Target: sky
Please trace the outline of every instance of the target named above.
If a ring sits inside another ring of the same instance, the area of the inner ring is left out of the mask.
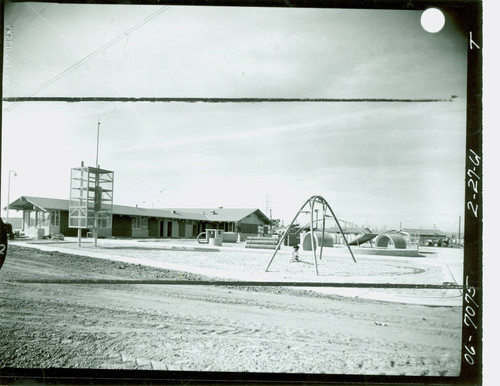
[[[62,97],[93,96],[121,97],[252,98],[330,98],[447,99],[457,96],[449,102],[292,102],[280,103],[82,102],[4,102],[2,106],[2,207],[6,206],[9,169],[18,173],[11,177],[10,202],[22,195],[68,198],[70,169],[81,164],[95,165],[97,129],[100,120],[99,165],[115,172],[114,203],[147,207],[238,207],[263,209],[267,198],[274,218],[290,221],[303,203],[312,195],[323,195],[339,218],[374,228],[424,227],[456,232],[464,211],[466,57],[468,42],[449,17],[440,33],[427,33],[420,24],[421,11],[403,11],[227,7],[141,6],[33,3],[11,3],[5,5],[5,25],[11,28],[13,38],[4,67],[4,97],[29,96]]]

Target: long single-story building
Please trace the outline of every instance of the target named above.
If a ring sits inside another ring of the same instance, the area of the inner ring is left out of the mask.
[[[112,206],[112,224],[100,222],[98,226],[98,236],[103,237],[122,237],[183,238],[195,238],[207,229],[218,229],[226,231],[239,233],[243,241],[248,235],[268,234],[271,221],[260,209],[218,208],[207,208],[203,209],[179,208],[154,209],[117,205]],[[28,237],[37,237],[42,233],[46,235],[62,234],[66,236],[77,236],[77,228],[69,228],[69,200],[62,199],[22,196],[8,205],[10,210],[23,211],[23,219],[22,230]],[[84,229],[82,234],[86,235],[92,229]]]
[[[419,228],[421,229],[413,228],[403,228],[402,232],[406,233],[413,239],[417,241],[421,245],[426,245],[427,241],[431,240],[436,241],[447,239],[449,237],[445,233],[438,229],[427,229]]]

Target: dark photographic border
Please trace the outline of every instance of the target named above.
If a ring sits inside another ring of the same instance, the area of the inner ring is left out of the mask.
[[[482,98],[482,40],[482,2],[478,0],[452,0],[430,1],[408,0],[351,1],[343,0],[247,0],[200,0],[182,1],[153,0],[149,1],[123,1],[122,4],[212,6],[246,6],[296,8],[336,8],[369,9],[422,10],[432,6],[441,8],[450,14],[466,36],[468,42],[467,75],[466,147],[465,152],[466,166],[464,171],[465,193],[464,211],[465,215],[464,244],[464,276],[461,367],[460,377],[416,377],[410,376],[298,374],[255,373],[155,371],[76,369],[55,368],[43,369],[7,368],[0,369],[0,383],[14,383],[18,381],[32,381],[36,383],[71,384],[204,384],[208,383],[231,384],[295,384],[310,383],[333,384],[435,384],[482,384],[482,353],[483,281],[482,262],[483,254],[482,227],[483,207]],[[50,1],[64,3],[121,4],[116,1]],[[4,2],[1,6],[1,21],[4,28]],[[2,27],[2,53],[4,49],[5,29]]]

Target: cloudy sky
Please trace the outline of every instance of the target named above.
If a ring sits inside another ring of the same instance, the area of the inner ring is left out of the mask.
[[[57,97],[96,96],[116,97],[331,98],[447,99],[456,94],[452,102],[334,102],[238,103],[38,102],[2,103],[2,207],[6,205],[8,170],[14,170],[19,174],[11,179],[11,201],[21,195],[68,198],[70,167],[95,164],[97,123],[100,118],[100,166],[115,171],[115,203],[148,207],[264,207],[265,196],[269,195],[274,217],[289,221],[305,200],[314,193],[326,197],[339,218],[374,227],[435,227],[455,232],[464,206],[466,56],[468,43],[449,17],[442,32],[428,33],[420,26],[421,11],[402,11],[218,7],[78,5],[35,3],[18,3],[5,5],[5,25],[12,29],[12,42],[4,68],[4,97],[31,96]]]

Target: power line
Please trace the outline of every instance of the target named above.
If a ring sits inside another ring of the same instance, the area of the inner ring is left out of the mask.
[[[29,98],[37,94],[41,91],[66,75],[97,55],[109,48],[131,33],[133,32],[159,15],[169,7],[165,6],[155,12],[127,30],[102,46],[77,62],[53,78],[49,80],[30,93]]]
[[[51,4],[46,5],[41,11],[36,10],[32,5],[28,4],[28,6],[36,12],[36,15],[20,28],[19,30],[15,31],[15,33],[12,40],[15,40],[16,37],[20,35],[23,30],[27,27],[43,13]]]

